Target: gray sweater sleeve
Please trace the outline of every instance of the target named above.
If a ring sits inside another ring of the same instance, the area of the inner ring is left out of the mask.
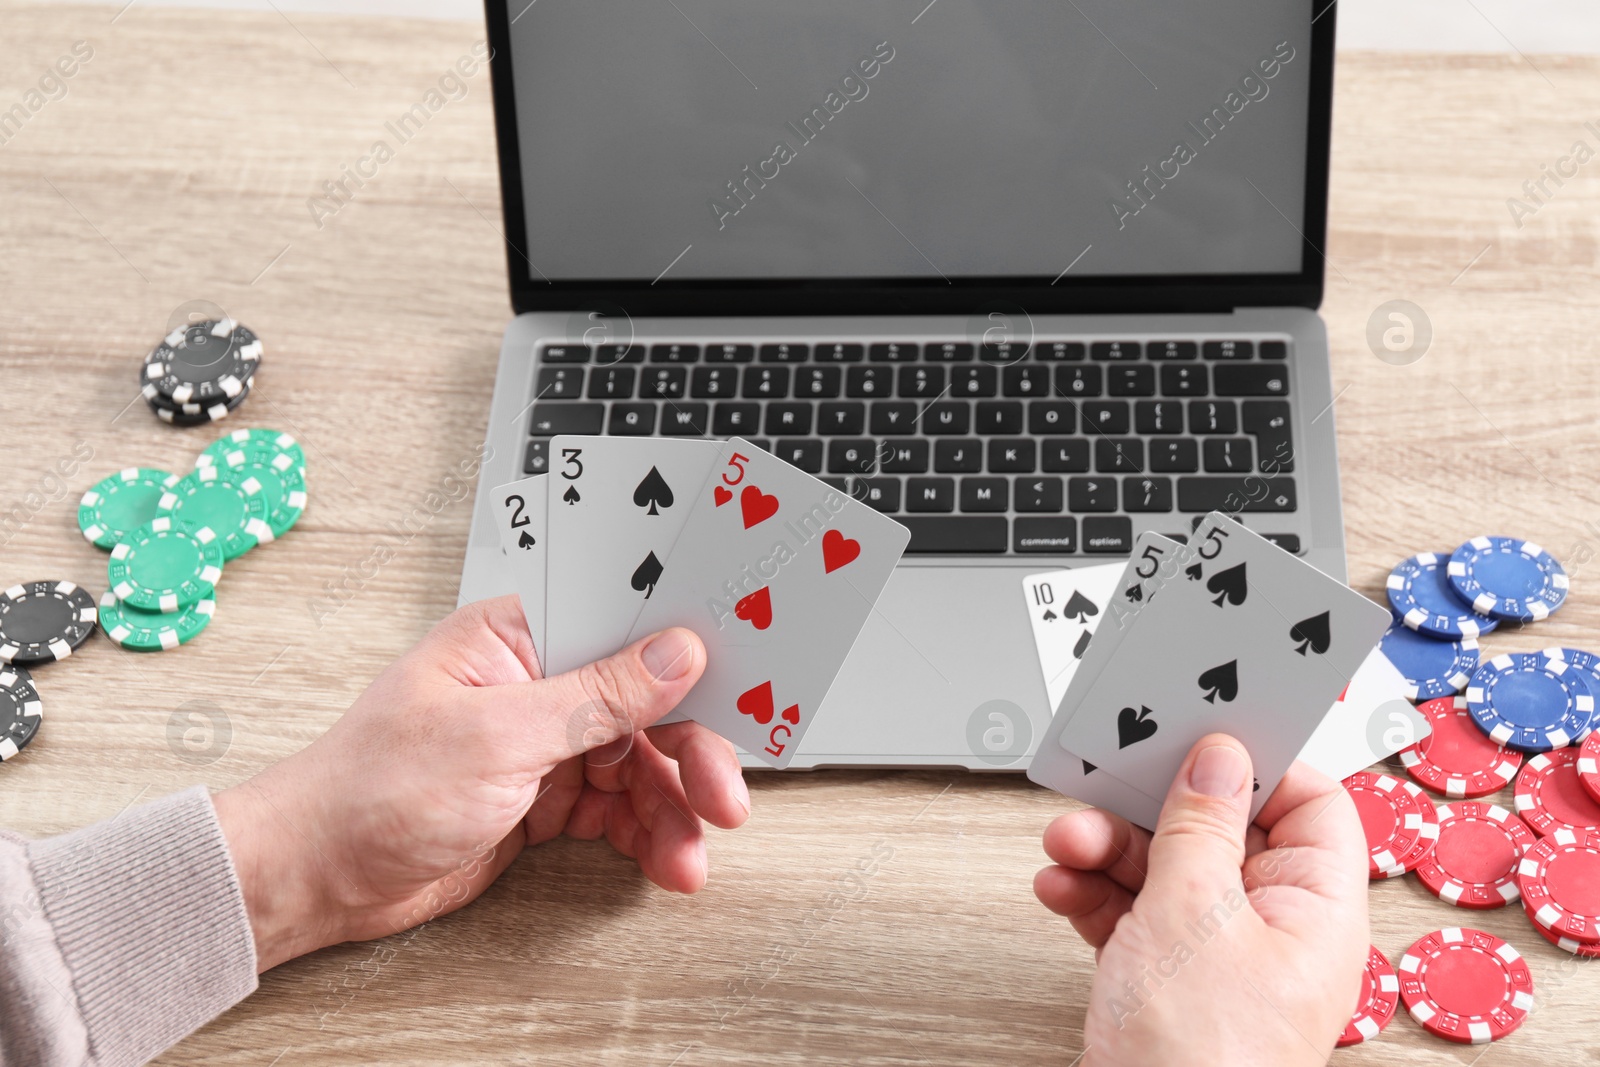
[[[253,940],[238,881],[208,792],[201,786],[129,810],[112,819],[58,837],[29,842],[10,834],[0,835],[0,1067],[120,1067],[144,1063],[252,992],[257,985]]]

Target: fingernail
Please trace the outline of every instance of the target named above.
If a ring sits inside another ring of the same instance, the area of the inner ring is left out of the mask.
[[[1246,761],[1236,749],[1225,745],[1215,745],[1202,750],[1192,765],[1189,776],[1190,788],[1201,794],[1214,797],[1232,797],[1239,793],[1243,786],[1247,770]]]
[[[685,631],[675,628],[660,633],[645,646],[641,653],[643,664],[656,681],[673,681],[685,675],[692,665],[693,655],[691,640]]]

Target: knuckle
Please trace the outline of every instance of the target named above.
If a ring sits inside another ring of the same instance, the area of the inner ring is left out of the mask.
[[[616,662],[614,657],[586,665],[579,672],[578,678],[585,697],[600,715],[618,724],[625,724],[629,721],[628,710],[634,702],[637,686],[629,673]]]

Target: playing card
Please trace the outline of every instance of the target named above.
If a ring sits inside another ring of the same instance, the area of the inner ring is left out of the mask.
[[[1405,678],[1379,648],[1373,649],[1296,757],[1337,781],[1413,744],[1430,734],[1433,726],[1407,699]]]
[[[658,590],[674,544],[718,454],[719,444],[710,441],[649,438],[556,436],[550,443],[551,468],[547,483],[546,672],[558,674],[612,654],[628,643],[626,638],[641,609]]]
[[[546,475],[541,474],[497,487],[493,491],[495,520],[514,585],[519,595],[537,656],[542,666],[545,662],[546,501]]]
[[[1389,624],[1389,612],[1223,515],[1213,512],[1197,529],[1181,572],[1141,614],[1062,731],[1059,743],[1149,795],[1164,794],[1194,741],[1213,731],[1227,732],[1243,743],[1253,758],[1258,790],[1252,813],[1258,810]]]
[[[1029,575],[1023,579],[1023,593],[1051,708],[1056,709],[1089,644],[1089,640],[1105,616],[1104,609],[1116,591],[1125,565],[1119,563],[1052,571]]]
[[[789,763],[909,540],[906,528],[744,440],[736,438],[724,444],[691,510],[657,591],[646,604],[627,639],[633,640],[672,625],[686,626],[701,636],[709,652],[705,675],[679,706],[680,711],[778,768]]]

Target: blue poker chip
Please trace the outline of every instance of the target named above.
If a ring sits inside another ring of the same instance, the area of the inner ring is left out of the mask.
[[[1540,753],[1567,746],[1588,732],[1594,717],[1595,700],[1585,672],[1562,660],[1539,653],[1515,653],[1498,656],[1480,666],[1469,681],[1466,696],[1468,712],[1481,729],[1496,743],[1525,752]]]
[[[1466,685],[1479,663],[1479,648],[1475,638],[1465,637],[1455,641],[1447,641],[1419,634],[1405,627],[1397,618],[1380,640],[1379,648],[1406,680],[1408,699],[1422,701],[1455,695]]]
[[[1453,589],[1481,615],[1526,622],[1541,620],[1561,606],[1567,596],[1568,578],[1560,563],[1539,545],[1533,542],[1501,537],[1476,537],[1459,546],[1450,558],[1447,573]]]
[[[1421,553],[1403,561],[1392,570],[1387,581],[1387,593],[1393,610],[1400,615],[1405,627],[1433,637],[1455,640],[1465,637],[1476,638],[1495,629],[1499,621],[1476,612],[1456,592],[1447,575],[1448,557],[1432,553]]]
[[[1548,658],[1561,659],[1582,673],[1590,688],[1592,694],[1600,695],[1600,656],[1584,650],[1561,647],[1553,647],[1542,650],[1539,654]],[[1597,713],[1582,737],[1576,738],[1574,744],[1582,740],[1600,724],[1600,702],[1597,702]]]

